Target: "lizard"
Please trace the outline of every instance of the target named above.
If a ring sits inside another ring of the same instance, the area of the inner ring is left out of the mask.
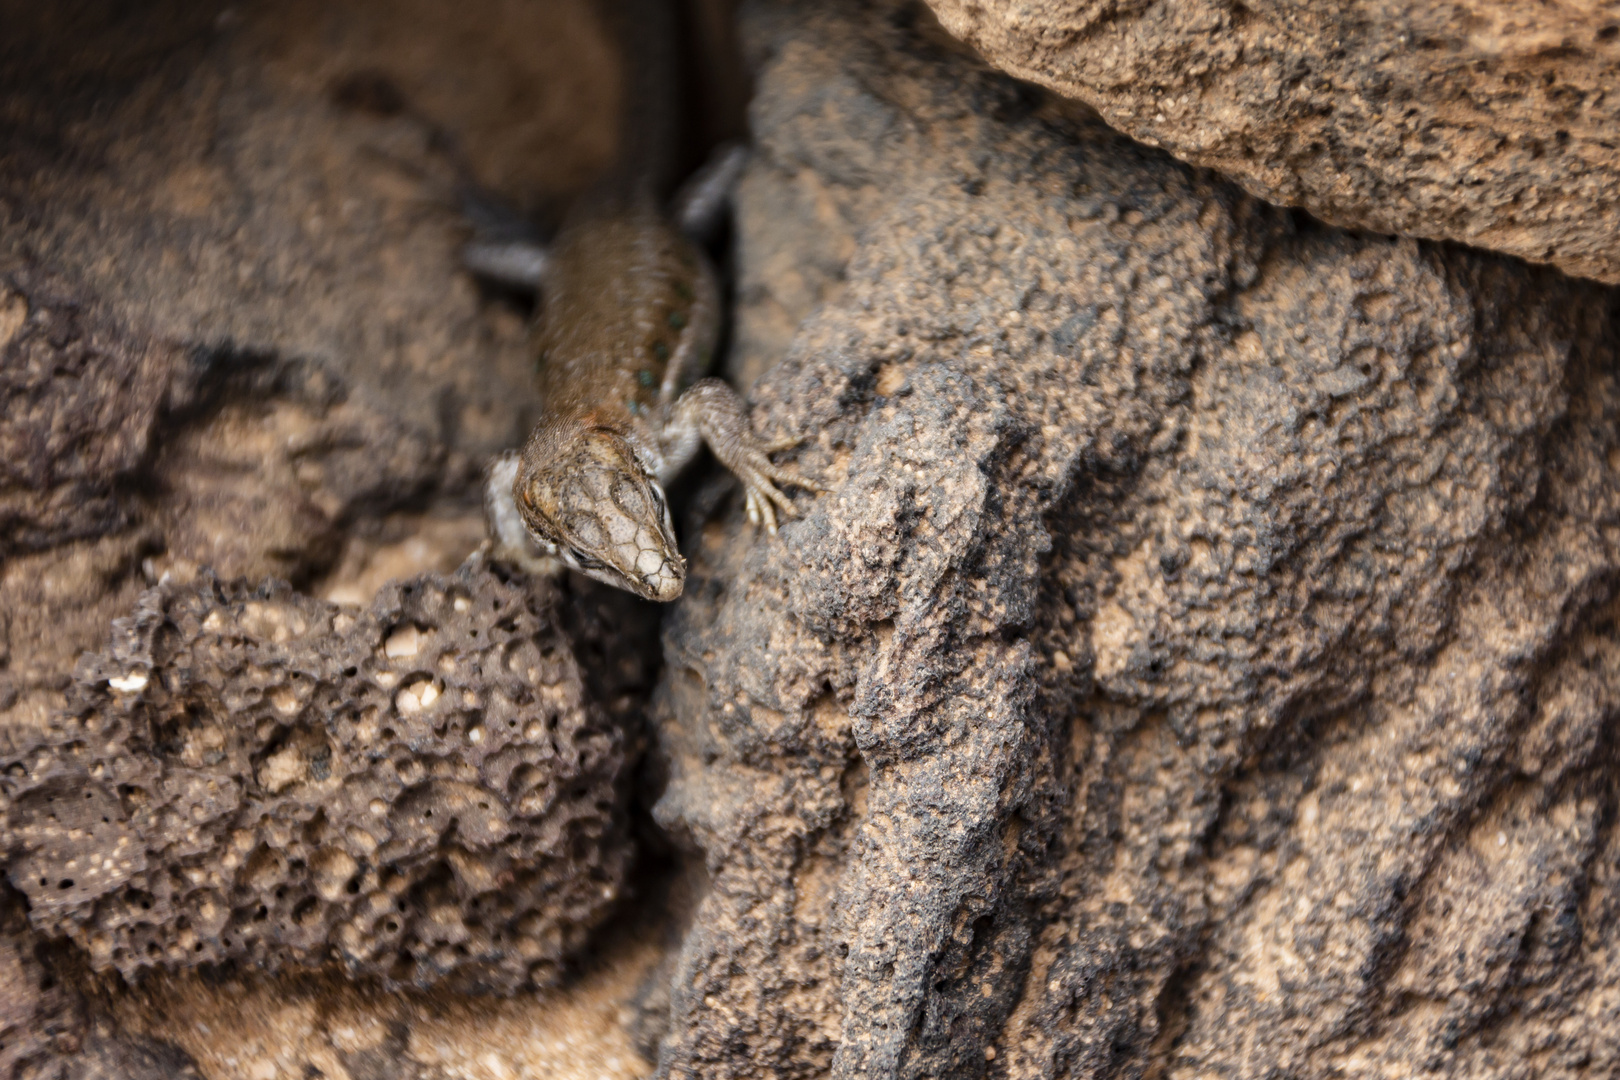
[[[513,258],[509,252],[485,251],[484,263],[495,276],[537,277],[542,303],[529,337],[539,376],[543,413],[523,447],[498,456],[486,471],[484,500],[492,553],[533,572],[556,572],[565,566],[653,601],[673,601],[683,590],[686,566],[675,539],[665,488],[704,444],[743,484],[748,519],[775,536],[778,519],[796,516],[794,505],[777,484],[824,490],[812,480],[773,462],[769,455],[801,441],[767,443],[754,434],[743,399],[724,380],[703,376],[712,359],[720,324],[720,296],[715,273],[702,251],[660,209],[649,169],[628,184],[609,184],[572,207],[549,249]],[[707,198],[719,182],[710,176]]]

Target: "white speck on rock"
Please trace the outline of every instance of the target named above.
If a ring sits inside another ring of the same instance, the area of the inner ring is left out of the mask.
[[[145,688],[149,682],[148,673],[137,670],[120,677],[113,677],[108,679],[108,684],[112,689],[121,693],[135,693]]]
[[[384,644],[385,655],[390,658],[411,657],[419,653],[422,636],[414,625],[406,624],[395,631],[387,638]]]

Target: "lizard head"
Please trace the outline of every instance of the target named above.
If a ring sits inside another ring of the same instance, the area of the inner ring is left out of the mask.
[[[656,601],[671,601],[680,596],[684,585],[685,562],[678,550],[664,492],[656,479],[641,463],[627,439],[603,428],[587,428],[562,446],[542,454],[535,446],[525,451],[512,491],[524,524],[537,541],[571,567],[592,578]]]

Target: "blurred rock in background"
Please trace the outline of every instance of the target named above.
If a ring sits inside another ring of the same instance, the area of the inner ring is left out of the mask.
[[[1112,127],[1191,163],[1218,169],[1261,198],[1298,207],[1342,227],[1457,241],[1556,266],[1570,274],[1620,285],[1620,96],[1620,5],[1607,1],[1527,5],[1506,0],[1476,0],[1461,4],[1367,0],[1268,6],[1213,0],[1174,4],[1100,3],[1093,0],[929,0],[945,26],[1002,69],[1092,106]]]

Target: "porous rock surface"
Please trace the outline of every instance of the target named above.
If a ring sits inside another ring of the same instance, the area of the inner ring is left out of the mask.
[[[1620,284],[1620,58],[1620,5],[1610,1],[1529,5],[1508,0],[1455,3],[1353,0],[1300,4],[1098,2],[1094,0],[929,0],[944,25],[1004,70],[1089,104],[1116,128],[1190,162],[1218,169],[1264,199],[1297,206],[1344,227],[1460,241],[1555,265],[1569,273]]]
[[[69,979],[83,963],[65,943],[45,940],[28,926],[27,907],[21,895],[0,882],[0,1076],[13,1080],[199,1080],[195,1062],[181,1049],[165,1041],[122,1029],[106,1015],[90,1016],[86,1004]]]
[[[494,0],[448,9],[439,3],[225,4],[203,0],[125,11],[116,4],[4,5],[0,63],[0,561],[0,732],[38,728],[62,705],[73,665],[165,570],[209,566],[224,579],[280,577],[306,588],[321,579],[349,538],[436,500],[470,506],[483,460],[523,438],[538,408],[520,313],[487,302],[456,256],[471,229],[456,195],[464,171],[518,208],[560,207],[614,152],[617,63],[605,27],[583,3],[517,8]]]
[[[1461,246],[1340,231],[1268,205],[977,64],[907,4],[804,3],[750,6],[744,33],[759,75],[751,125],[759,147],[741,191],[739,371],[756,371],[754,425],[769,437],[804,435],[795,464],[828,485],[772,543],[749,532],[735,505],[691,546],[688,591],[667,620],[658,727],[671,775],[656,817],[703,856],[711,883],[681,947],[659,1067],[666,1077],[1035,1077],[1349,1075],[1586,1076],[1620,1068],[1620,840],[1614,726],[1620,707],[1620,411],[1614,291]]]
[[[252,590],[204,578],[189,586],[158,586],[118,625],[111,647],[81,663],[76,704],[46,739],[4,762],[8,871],[39,931],[82,945],[92,966],[135,978],[144,968],[237,962],[268,970],[337,960],[353,975],[425,987],[446,978],[469,989],[505,991],[551,982],[617,898],[628,857],[622,801],[623,732],[587,703],[577,665],[551,611],[553,592],[469,568],[454,578],[422,577],[388,586],[368,612],[354,612],[272,584]]]
[[[0,326],[0,756],[11,762],[49,745],[86,699],[74,671],[82,653],[106,650],[113,621],[130,616],[148,588],[210,569],[224,580],[287,579],[296,590],[367,607],[382,581],[455,570],[481,535],[476,479],[487,455],[521,441],[538,409],[521,308],[481,292],[456,258],[470,231],[456,188],[469,176],[544,225],[610,159],[616,140],[619,62],[600,12],[587,3],[230,4],[185,0],[128,10],[116,4],[0,5]],[[93,907],[53,911],[49,935],[26,924],[27,898],[8,893],[0,939],[25,974],[0,992],[7,1032],[0,1076],[47,1077],[178,1075],[166,1044],[180,1045],[213,1077],[495,1075],[502,1066],[568,1076],[575,1052],[614,1063],[589,1075],[635,1076],[645,1065],[610,1021],[639,978],[635,963],[546,997],[529,993],[467,1014],[454,987],[528,985],[529,971],[513,956],[478,974],[464,964],[424,995],[362,994],[333,1030],[311,1020],[339,1012],[301,973],[278,976],[238,964],[184,969],[159,997],[150,971],[125,987],[116,967],[94,974],[67,924]],[[581,691],[624,736],[624,760],[643,742],[635,728],[656,659],[644,610],[576,583],[556,622],[583,663]],[[193,885],[161,885],[173,922],[140,930],[170,964]],[[445,903],[489,895],[445,877],[418,890]],[[258,774],[228,775],[224,761],[198,767],[209,782],[246,791]],[[310,926],[281,953],[331,963]],[[493,913],[435,910],[429,918],[504,926],[499,903]],[[239,1013],[251,979],[256,993],[285,1007],[256,1009],[257,1032]],[[546,957],[579,939],[539,918]],[[130,756],[155,783],[191,766]],[[497,577],[474,581],[475,600],[507,595]],[[273,607],[327,618],[281,591]],[[146,853],[151,874],[165,869],[167,849]],[[288,867],[290,882],[314,884],[313,869]],[[183,603],[183,590],[169,585],[162,603]],[[280,904],[266,879],[266,915]]]

